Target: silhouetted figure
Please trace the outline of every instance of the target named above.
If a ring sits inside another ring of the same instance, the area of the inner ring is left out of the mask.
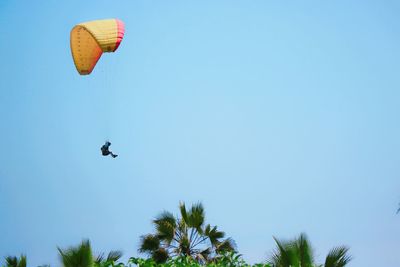
[[[114,158],[118,156],[118,155],[112,153],[109,149],[109,148],[111,145],[112,144],[108,141],[106,141],[106,142],[101,148],[102,155],[105,156],[111,155]]]

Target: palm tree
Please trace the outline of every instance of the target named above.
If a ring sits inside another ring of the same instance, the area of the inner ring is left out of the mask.
[[[60,252],[60,257],[64,267],[93,267],[94,265],[94,261],[91,246],[89,240],[84,240],[79,246],[75,247],[71,247],[67,249],[63,250],[59,248],[58,247],[59,254]]]
[[[279,240],[274,237],[277,247],[268,262],[271,266],[276,267],[314,267],[318,266],[331,267],[343,267],[351,260],[351,256],[348,253],[349,248],[344,246],[333,248],[328,254],[325,261],[325,265],[319,265],[315,263],[314,257],[314,253],[310,243],[306,235],[303,232],[299,237],[289,241],[283,241]]]
[[[18,258],[14,256],[9,256],[5,257],[5,259],[6,267],[26,267],[27,263],[26,256],[24,255],[22,255]]]
[[[176,217],[170,212],[164,211],[153,220],[156,232],[155,234],[149,234],[141,237],[139,252],[148,254],[158,263],[164,262],[170,257],[176,257],[178,256],[189,257],[199,262],[205,263],[220,253],[226,251],[234,251],[234,241],[230,238],[224,239],[225,233],[217,229],[217,226],[205,225],[205,216],[204,209],[201,203],[194,204],[188,211],[184,203],[180,203],[179,207],[180,213],[180,217]]]
[[[105,259],[104,254],[104,253],[99,254],[94,261],[94,265],[97,267],[104,267],[111,266],[115,266],[117,261],[122,257],[122,252],[120,251],[110,251]]]

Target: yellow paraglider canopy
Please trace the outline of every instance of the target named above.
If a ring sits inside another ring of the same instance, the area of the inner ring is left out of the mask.
[[[99,20],[81,23],[77,25],[71,30],[70,39],[70,44],[74,63],[80,75],[87,75],[91,73],[103,52],[112,52],[116,51],[122,40],[124,35],[124,26],[123,22],[117,19],[108,19],[104,20]]]

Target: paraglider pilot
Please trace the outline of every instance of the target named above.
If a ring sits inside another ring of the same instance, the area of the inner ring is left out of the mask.
[[[112,153],[109,149],[109,148],[111,144],[109,141],[106,141],[104,145],[101,148],[102,155],[105,156],[111,155],[114,158],[116,158],[118,155]]]

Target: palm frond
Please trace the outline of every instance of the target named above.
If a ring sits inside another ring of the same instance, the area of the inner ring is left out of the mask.
[[[194,228],[197,229],[201,228],[203,226],[205,219],[204,207],[203,206],[201,203],[197,203],[193,205],[192,206],[190,210],[189,209],[188,218],[189,219],[188,224],[189,226]]]
[[[5,259],[6,267],[18,267],[18,258],[14,256],[6,256]]]
[[[149,234],[141,237],[139,252],[142,253],[152,253],[160,248],[160,241],[158,237],[154,235]]]
[[[227,239],[223,241],[216,246],[216,253],[218,254],[226,252],[236,252],[236,244],[233,239],[229,238],[227,238]]]
[[[94,263],[92,252],[89,240],[84,240],[79,246],[70,248],[65,250],[58,248],[62,262],[64,267],[92,267]]]
[[[26,267],[27,265],[27,259],[25,255],[21,255],[20,258],[18,265],[18,267]]]
[[[152,257],[157,264],[165,263],[168,260],[169,256],[168,252],[163,248],[159,248],[152,253]]]
[[[164,212],[160,214],[157,218],[153,220],[153,222],[156,228],[157,233],[157,237],[161,240],[163,240],[167,242],[168,243],[172,242],[173,239],[175,234],[176,226],[176,220],[172,213],[165,211]]]
[[[186,207],[184,202],[181,202],[179,205],[179,207],[182,219],[187,225],[188,223],[188,219],[189,221],[188,215],[188,211],[187,213]]]
[[[101,253],[97,255],[94,261],[94,262],[96,265],[100,265],[102,261],[103,263],[104,259],[104,253]]]
[[[207,236],[208,236],[211,230],[211,225],[209,224],[208,223],[204,229],[203,234]]]
[[[300,266],[303,267],[307,267],[312,266],[314,262],[313,251],[309,241],[305,233],[301,233],[299,237],[293,241],[293,245],[295,246],[297,256],[298,256]]]
[[[349,248],[345,246],[340,246],[334,248],[330,250],[326,258],[324,267],[342,267],[348,264],[352,259],[351,255],[348,254]]]
[[[214,226],[211,230],[207,231],[207,226],[206,228],[206,232],[205,234],[209,239],[212,245],[214,245],[214,246],[220,242],[220,239],[224,238],[225,234],[224,232],[220,231],[217,230],[217,226]]]
[[[110,251],[107,256],[106,262],[107,261],[116,262],[122,257],[123,253],[120,251]]]
[[[166,222],[172,225],[174,225],[176,224],[176,220],[172,213],[171,213],[167,211],[164,211],[158,215],[153,221],[154,224],[158,224],[160,222]]]
[[[292,242],[288,241],[282,241],[278,239],[275,237],[273,237],[276,243],[277,247],[273,252],[272,255],[269,260],[268,263],[275,267],[287,267],[298,266],[298,260]]]
[[[172,242],[175,235],[175,226],[167,222],[160,221],[157,225],[156,228],[156,234],[159,239],[168,243],[168,244]]]
[[[203,250],[196,254],[195,259],[199,262],[204,264],[205,263],[209,261],[209,257],[211,253],[211,249],[209,248],[207,248]]]
[[[179,240],[179,245],[178,250],[179,248],[178,254],[182,256],[191,256],[191,245],[189,240],[187,236],[182,236]]]

